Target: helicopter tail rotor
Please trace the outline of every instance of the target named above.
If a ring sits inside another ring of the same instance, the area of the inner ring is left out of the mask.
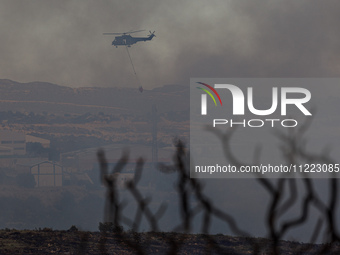
[[[150,33],[149,36],[153,35],[155,37],[154,33],[156,32],[154,30],[152,33],[150,29],[149,32]]]

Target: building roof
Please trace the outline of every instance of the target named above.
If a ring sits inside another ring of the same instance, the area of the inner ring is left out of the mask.
[[[26,142],[34,142],[41,143],[44,147],[48,146],[48,148],[50,144],[50,140],[42,138],[29,135],[26,135]]]

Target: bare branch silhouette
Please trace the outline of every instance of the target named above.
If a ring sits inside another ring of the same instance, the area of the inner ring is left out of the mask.
[[[204,193],[204,186],[199,179],[190,178],[189,153],[181,141],[177,140],[175,145],[177,149],[171,166],[159,164],[159,172],[177,176],[176,188],[179,202],[178,207],[180,214],[180,223],[172,229],[178,234],[162,234],[162,239],[167,248],[167,254],[178,254],[186,245],[186,241],[192,232],[194,222],[199,220],[197,215],[201,215],[201,236],[205,241],[207,253],[222,254],[238,253],[232,249],[222,246],[211,233],[212,219],[218,219],[225,223],[234,235],[243,237],[247,245],[251,247],[253,254],[260,254],[264,252],[271,254],[281,254],[280,242],[286,238],[288,232],[305,224],[310,217],[312,211],[318,214],[314,229],[310,234],[310,243],[314,243],[324,235],[326,244],[318,247],[318,254],[330,252],[335,248],[334,244],[339,241],[339,236],[335,221],[336,211],[338,204],[338,180],[334,178],[329,179],[329,202],[324,202],[311,179],[303,177],[299,179],[289,178],[282,178],[275,180],[255,177],[258,182],[270,196],[266,213],[266,224],[268,232],[267,238],[271,241],[265,245],[255,238],[251,238],[251,234],[240,228],[234,216],[222,210],[213,204],[212,200]],[[119,200],[119,190],[116,184],[116,174],[121,172],[130,156],[125,152],[110,174],[104,152],[99,150],[98,159],[100,163],[102,180],[107,189],[107,209],[105,213],[105,221],[112,222],[115,227],[125,224],[129,226],[134,234],[134,239],[126,232],[117,230],[114,234],[120,239],[119,245],[128,247],[137,254],[146,254],[148,243],[152,241],[152,233],[159,236],[162,231],[159,226],[163,215],[168,207],[164,202],[156,209],[151,209],[152,197],[145,197],[138,186],[143,173],[144,160],[140,157],[136,164],[134,178],[126,183],[127,190],[132,196],[137,207],[132,220],[124,214],[124,203]],[[320,154],[310,153],[306,147],[306,141],[303,137],[311,122],[306,122],[297,131],[286,134],[282,132],[276,132],[276,135],[281,142],[281,151],[287,163],[294,164],[302,160],[310,163],[315,162],[329,164],[335,163],[328,155],[327,151]],[[255,165],[259,163],[260,149],[255,149],[253,162],[243,162],[234,155],[230,141],[236,129],[229,129],[224,133],[218,130],[210,129],[221,141],[224,153],[229,162],[238,167],[246,165]],[[146,235],[141,244],[138,232],[143,218],[145,218],[150,228],[150,235]],[[295,252],[299,254],[313,250],[312,254],[316,254],[313,246],[305,246],[296,248]],[[105,245],[105,238],[108,234],[104,232],[101,250],[102,254],[106,254]],[[298,213],[292,216],[288,213],[293,208],[298,208]],[[299,192],[304,195],[298,199]],[[191,201],[196,201],[194,205]]]

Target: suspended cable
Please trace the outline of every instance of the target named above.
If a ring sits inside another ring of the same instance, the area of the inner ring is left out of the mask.
[[[128,49],[128,46],[126,46],[126,48],[130,61],[131,64],[136,78],[138,83],[140,92],[143,92],[143,89],[141,83],[137,74],[135,70],[135,68],[131,57]]]

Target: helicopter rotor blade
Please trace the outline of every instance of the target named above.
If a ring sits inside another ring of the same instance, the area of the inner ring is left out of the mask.
[[[103,33],[103,35],[117,35],[124,34],[126,33]]]
[[[146,31],[144,30],[139,30],[137,31],[126,32],[120,33],[103,33],[103,35],[124,35],[128,34],[135,33],[143,31]]]
[[[139,31],[135,31],[127,32],[126,34],[134,33],[144,31],[146,30],[137,30]]]

